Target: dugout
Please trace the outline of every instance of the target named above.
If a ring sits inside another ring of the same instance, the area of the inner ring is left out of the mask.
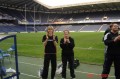
[[[1,53],[0,58],[1,56],[0,63],[0,75],[1,79],[19,79],[19,73],[20,75],[18,64],[18,59],[17,48],[17,44],[16,35],[0,35],[0,55]],[[12,57],[11,55],[11,53],[12,52],[7,50],[12,46],[10,45],[14,45],[14,51],[11,51],[13,52],[14,52],[13,55]]]

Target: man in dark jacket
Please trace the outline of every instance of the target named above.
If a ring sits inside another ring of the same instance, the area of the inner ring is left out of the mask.
[[[65,79],[66,77],[66,72],[67,60],[69,62],[70,70],[70,72],[72,79],[75,79],[74,68],[74,53],[73,49],[75,45],[74,43],[74,39],[69,36],[69,30],[64,30],[64,38],[62,38],[60,42],[60,46],[62,49],[62,65],[63,63],[62,72],[62,79]]]
[[[105,30],[104,35],[102,40],[104,43],[104,37],[107,33],[111,32],[111,31],[110,27],[115,23],[111,23],[109,27],[108,25],[108,28]],[[107,46],[105,44],[104,56],[105,58],[107,51],[106,53]]]
[[[102,75],[102,79],[107,79],[110,71],[110,68],[112,64],[113,61],[114,63],[115,71],[115,75],[116,79],[120,79],[120,35],[118,34],[119,28],[119,26],[115,23],[113,23],[110,27],[111,31],[104,36],[104,42],[107,47],[106,52],[106,54],[104,62]]]

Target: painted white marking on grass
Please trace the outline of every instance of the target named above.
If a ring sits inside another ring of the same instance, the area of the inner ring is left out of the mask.
[[[103,50],[105,49],[93,48],[89,48],[91,47],[86,48],[80,47],[74,47],[76,48],[88,50]]]
[[[74,47],[76,48],[88,50],[105,50],[103,49],[95,48],[87,47],[89,48],[79,47]],[[19,45],[32,46],[39,46],[40,47],[42,45],[37,45],[25,44],[16,44]],[[7,43],[8,44],[13,44],[11,43]],[[59,47],[58,45],[57,47]],[[6,44],[6,43],[5,43],[5,44]]]
[[[75,72],[85,74],[91,74],[99,76],[102,74],[93,73],[80,71],[75,70]],[[19,62],[20,63],[29,65],[36,66],[43,66],[43,65],[31,64],[31,63]],[[108,77],[116,77],[114,76],[108,75],[110,76]],[[68,71],[70,70],[68,69],[67,69]],[[50,68],[51,68],[51,67],[50,66]]]
[[[91,74],[99,76],[101,76],[101,74],[92,73],[88,72],[78,71],[74,71],[77,72],[85,74]],[[114,76],[110,76],[109,74],[109,77],[116,77]]]
[[[22,62],[17,62],[20,63],[29,65],[36,66],[42,66],[44,65],[40,65],[28,63]]]
[[[92,50],[105,50],[103,49],[95,48],[89,47],[87,48],[75,46],[75,48],[83,49]],[[32,46],[42,46],[40,45],[36,45],[24,44],[19,44],[17,45],[21,45]],[[58,47],[59,47],[59,46],[58,45]]]
[[[28,74],[22,73],[19,74],[23,75],[36,78],[40,79],[40,77]]]

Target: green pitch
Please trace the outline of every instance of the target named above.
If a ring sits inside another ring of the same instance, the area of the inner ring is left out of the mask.
[[[73,37],[75,41],[75,49],[74,47],[75,54],[75,58],[79,59],[81,63],[82,62],[92,64],[103,64],[104,52],[104,45],[102,41],[103,35],[103,33],[99,32],[71,32],[71,37]],[[24,56],[39,57],[43,58],[44,54],[44,47],[42,41],[42,36],[46,33],[44,32],[41,32],[37,33],[18,33],[17,36],[18,53],[18,54]],[[60,60],[61,60],[61,50],[58,42],[57,51],[57,59]],[[63,37],[63,33],[61,32],[57,32],[55,33],[58,37],[60,43],[60,39]]]

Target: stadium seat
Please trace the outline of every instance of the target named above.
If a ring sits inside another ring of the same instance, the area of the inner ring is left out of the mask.
[[[12,57],[15,51],[15,46],[13,44],[7,51],[11,56]]]
[[[6,52],[0,49],[0,54],[2,54],[3,60],[3,65],[4,63],[4,58],[8,58],[11,64],[10,58],[10,54],[9,54]]]
[[[3,61],[3,57],[1,53],[0,54],[0,65],[1,65]]]
[[[7,69],[3,66],[0,66],[0,76],[6,76],[7,75],[6,70]]]

